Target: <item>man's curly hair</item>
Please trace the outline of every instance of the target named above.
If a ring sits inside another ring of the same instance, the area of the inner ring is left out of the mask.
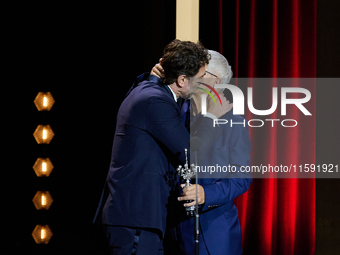
[[[198,73],[200,68],[205,65],[208,64],[211,57],[206,48],[199,42],[195,43],[188,41],[181,41],[177,39],[169,43],[164,49],[161,64],[164,70],[165,75],[164,79],[164,83],[167,85],[175,82],[180,75],[185,75],[189,78],[193,77]]]

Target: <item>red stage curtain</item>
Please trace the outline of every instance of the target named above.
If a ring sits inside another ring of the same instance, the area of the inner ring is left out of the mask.
[[[226,34],[230,33],[230,26],[235,26],[235,51],[233,67],[235,77],[316,77],[316,0],[287,0],[283,1],[273,0],[252,0],[246,1],[234,0],[235,3],[220,0],[219,22],[219,46],[220,52],[231,50],[230,45],[225,49]],[[249,191],[236,199],[243,236],[243,246],[244,254],[314,254],[315,250],[315,179],[254,179]],[[271,128],[250,128],[250,133],[252,144],[252,165],[258,165],[262,163],[268,163],[272,165],[309,164],[315,163],[315,87],[308,88],[313,95],[308,107],[313,116],[309,118],[302,118],[297,107],[292,114],[299,122],[298,127],[287,130],[281,127]],[[267,96],[255,94],[254,105],[260,101],[268,101],[267,110],[271,105],[271,93]],[[236,10],[235,22],[226,24],[223,15],[229,15],[231,6]],[[259,118],[247,113],[246,119]],[[274,113],[271,118],[279,118],[278,113]]]

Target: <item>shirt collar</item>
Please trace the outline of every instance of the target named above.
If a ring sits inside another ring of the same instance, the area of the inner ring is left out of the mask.
[[[167,85],[171,92],[174,98],[175,102],[177,102],[177,97],[175,93],[173,91],[169,85]]]

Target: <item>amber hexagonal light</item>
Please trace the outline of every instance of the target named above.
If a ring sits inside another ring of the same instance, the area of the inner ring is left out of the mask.
[[[52,107],[55,102],[55,101],[51,93],[49,92],[39,92],[34,101],[34,103],[39,111],[49,111]]]
[[[37,210],[48,210],[53,202],[52,196],[50,195],[49,191],[38,191],[35,195],[32,201],[35,206]]]
[[[38,158],[35,163],[33,167],[33,169],[38,177],[48,177],[51,173],[54,167],[50,159],[48,158]]]
[[[32,236],[37,244],[48,244],[53,234],[51,230],[48,225],[37,225],[33,231],[32,234]]]
[[[54,133],[50,126],[51,125],[38,125],[38,126],[34,132],[33,135],[36,140],[38,144],[49,144],[51,141],[54,135]]]

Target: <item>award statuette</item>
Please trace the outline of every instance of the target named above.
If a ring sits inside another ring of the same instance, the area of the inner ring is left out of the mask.
[[[190,186],[190,181],[193,176],[195,176],[196,172],[196,168],[194,164],[191,165],[189,169],[188,166],[188,162],[187,153],[187,149],[185,149],[186,164],[185,162],[184,167],[184,168],[180,165],[178,166],[177,171],[180,176],[186,181],[186,186],[185,184],[184,188]],[[194,216],[195,214],[195,206],[191,206],[185,208],[187,216]],[[187,201],[187,203],[191,202],[193,201]]]

